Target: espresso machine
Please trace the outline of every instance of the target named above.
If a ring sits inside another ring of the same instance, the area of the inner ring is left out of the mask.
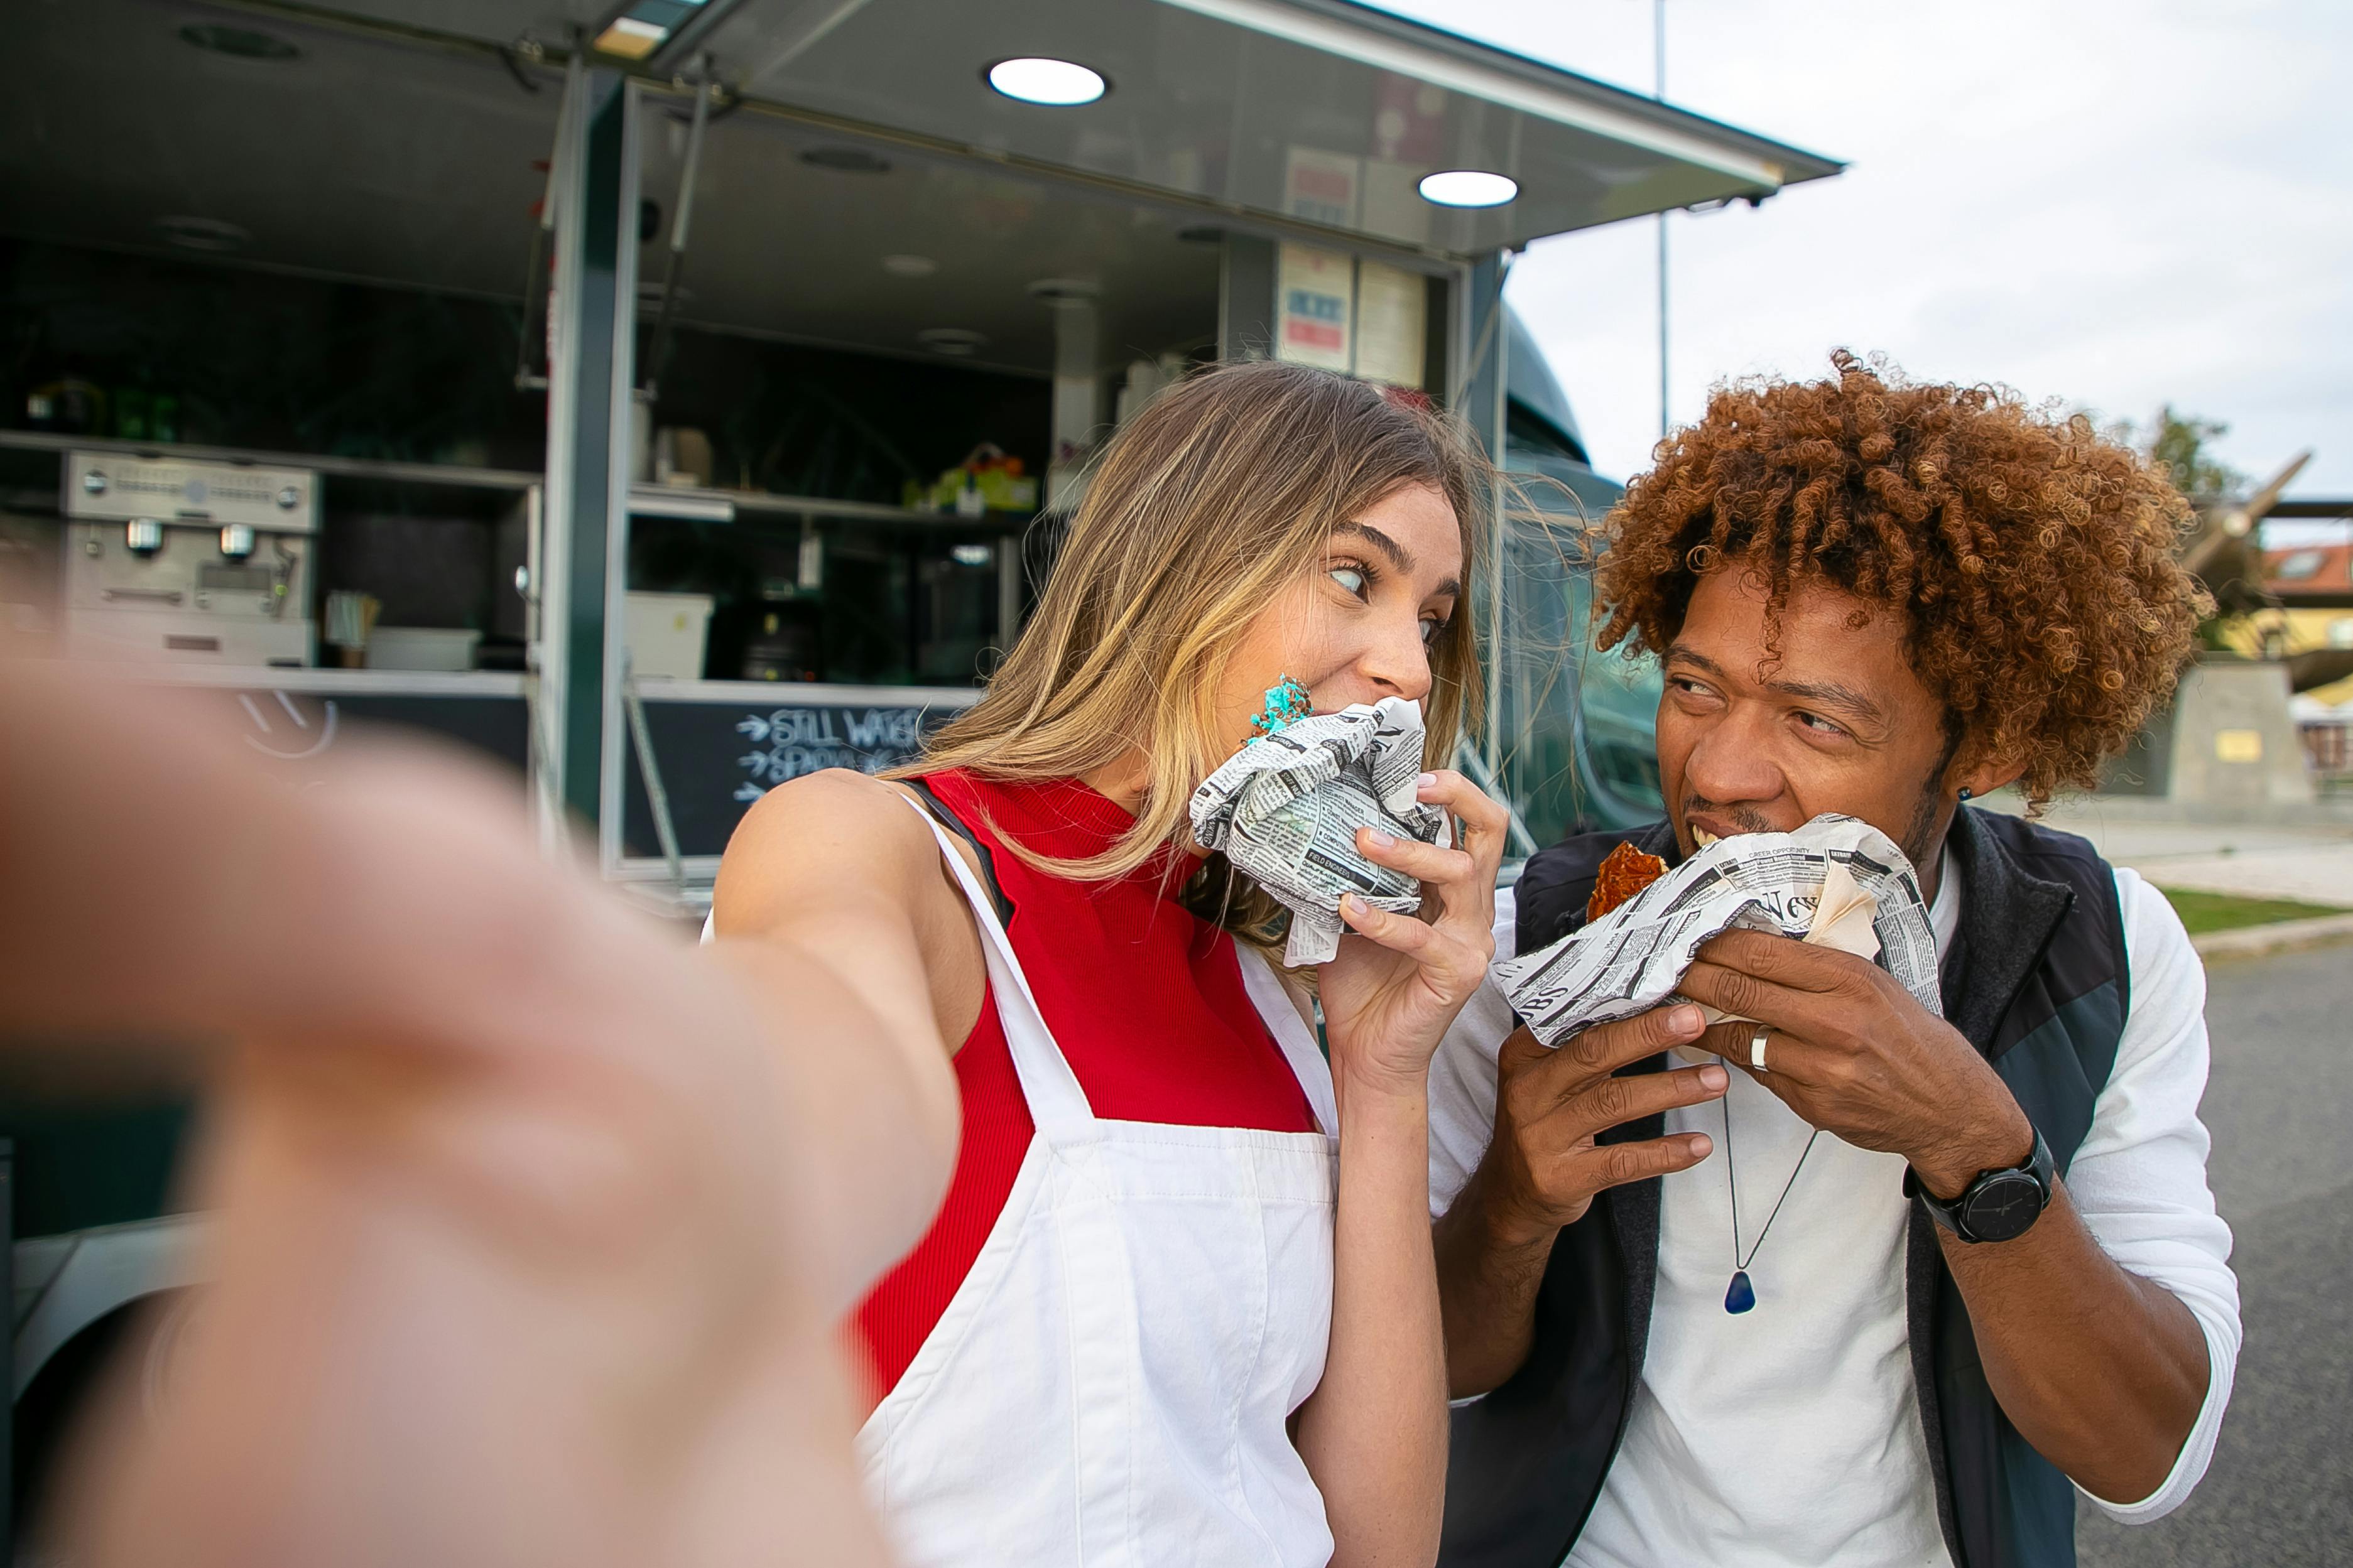
[[[75,656],[104,659],[153,658],[235,666],[306,667],[315,663],[316,626],[309,610],[319,512],[317,476],[310,471],[76,450],[63,461],[62,510],[68,521],[64,571],[64,628],[67,649]]]

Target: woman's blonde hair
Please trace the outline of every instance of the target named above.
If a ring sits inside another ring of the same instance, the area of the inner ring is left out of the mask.
[[[1205,368],[1170,389],[1119,429],[1103,449],[1036,611],[980,700],[933,736],[923,759],[900,776],[959,768],[999,781],[1039,781],[1085,774],[1141,750],[1149,759],[1148,780],[1134,826],[1099,855],[1060,861],[1008,842],[1013,853],[1041,869],[1084,879],[1113,879],[1140,868],[1180,833],[1193,790],[1232,750],[1238,738],[1215,732],[1213,705],[1234,646],[1254,617],[1326,548],[1331,531],[1405,485],[1426,484],[1444,495],[1459,521],[1467,584],[1493,502],[1493,472],[1462,425],[1421,397],[1296,364],[1256,361]],[[1475,723],[1482,699],[1475,633],[1467,604],[1430,640],[1426,765],[1447,766],[1464,724]],[[1264,924],[1267,906],[1226,897],[1243,931]]]

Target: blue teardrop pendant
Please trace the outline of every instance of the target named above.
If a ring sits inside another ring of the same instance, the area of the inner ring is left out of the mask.
[[[1746,1313],[1755,1307],[1757,1299],[1748,1276],[1745,1269],[1736,1270],[1732,1278],[1725,1300],[1725,1310],[1731,1314]]]

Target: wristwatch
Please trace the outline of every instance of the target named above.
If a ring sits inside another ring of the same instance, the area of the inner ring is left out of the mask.
[[[2055,1177],[2054,1161],[2037,1127],[2031,1153],[2021,1165],[1982,1170],[1956,1199],[1947,1203],[1929,1193],[1908,1166],[1903,1183],[1905,1196],[1919,1198],[1936,1223],[1968,1243],[2002,1242],[2015,1239],[2030,1230],[2049,1203]]]

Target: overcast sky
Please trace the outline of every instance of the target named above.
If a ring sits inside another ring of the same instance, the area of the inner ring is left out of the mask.
[[[1747,373],[1820,374],[1831,346],[1883,351],[1919,378],[1989,380],[2145,424],[2161,403],[2231,424],[2221,457],[2261,479],[2306,447],[2317,451],[2291,494],[2353,496],[2353,5],[2340,0],[1665,0],[1670,102],[1851,163],[1845,174],[1787,190],[1761,206],[1670,218],[1672,418],[1696,418],[1711,381]],[[1507,287],[1568,390],[1599,468],[1620,479],[1646,466],[1659,419],[1654,219],[1644,219],[1541,241],[1519,259]],[[1652,87],[1652,0],[1383,0],[1386,8],[1645,93]]]

